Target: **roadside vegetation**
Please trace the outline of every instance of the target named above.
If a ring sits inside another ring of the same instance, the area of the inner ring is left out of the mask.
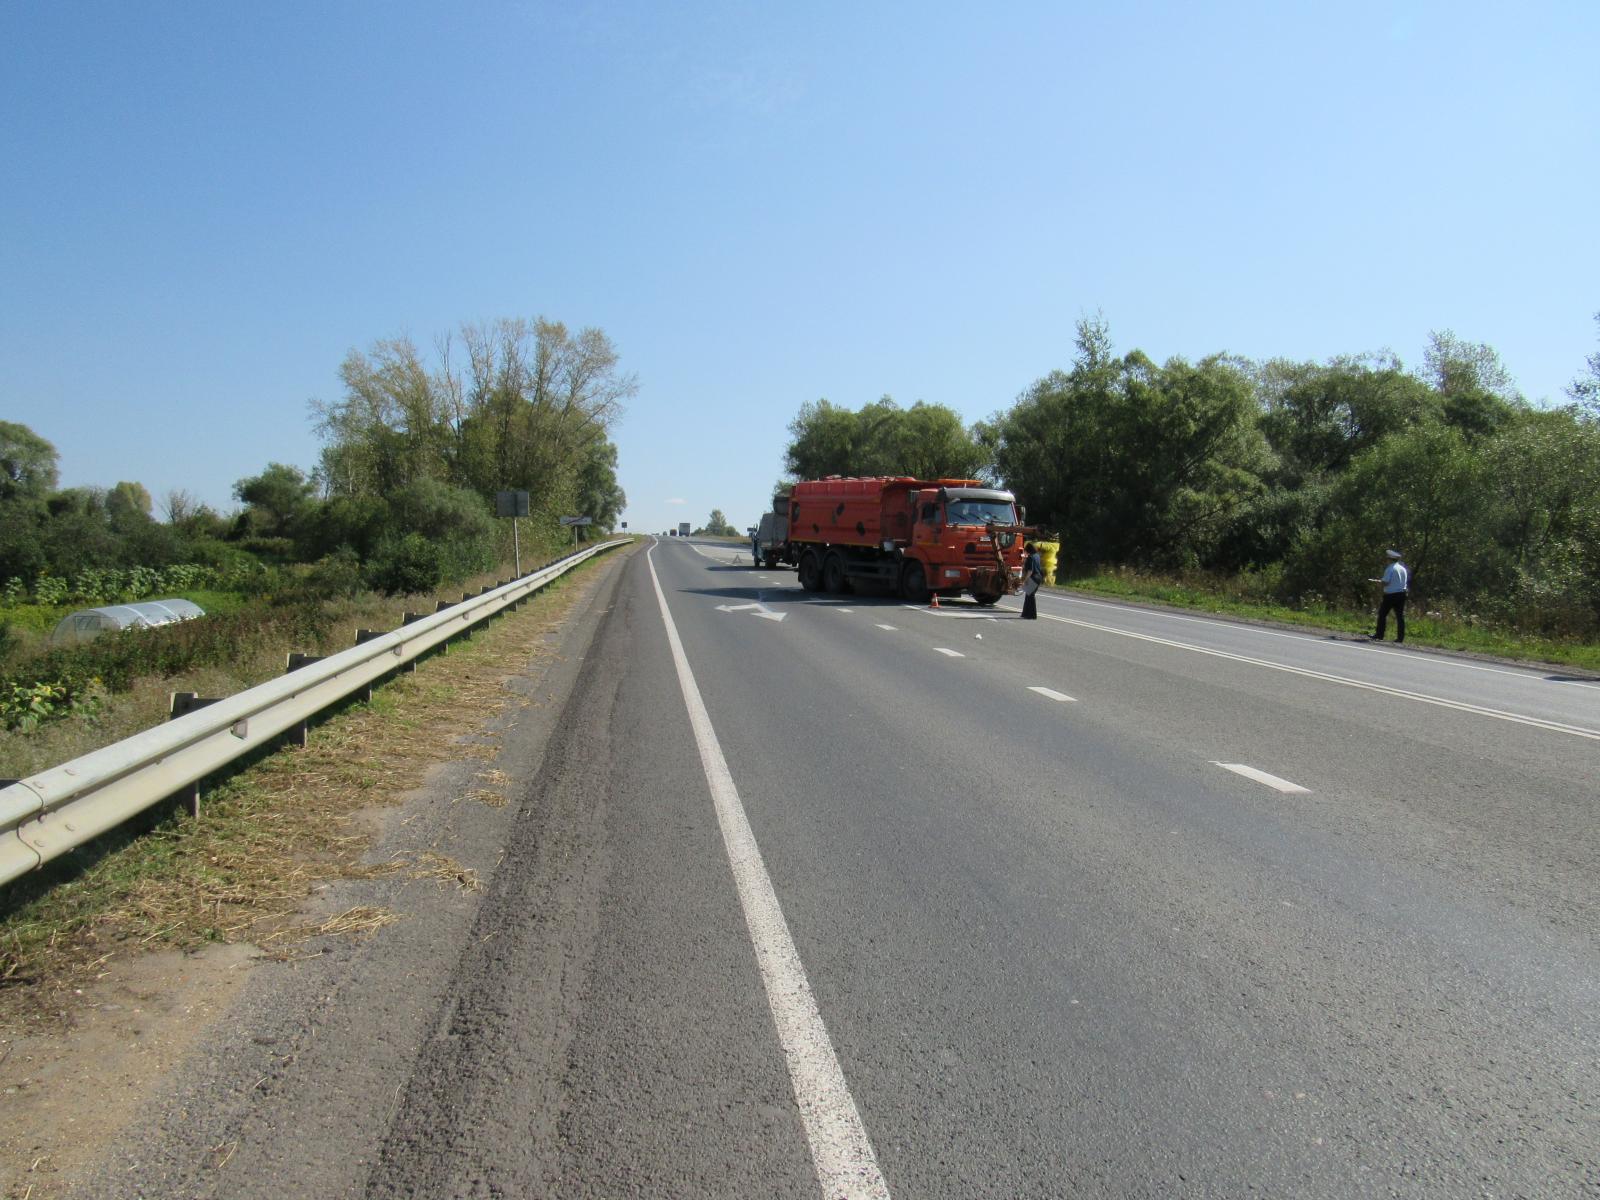
[[[610,529],[626,500],[615,479],[616,451],[608,432],[637,386],[604,333],[537,319],[468,326],[441,341],[431,361],[407,340],[390,340],[348,355],[340,370],[343,397],[314,407],[325,449],[310,472],[276,462],[235,484],[236,510],[221,514],[178,489],[164,497],[159,515],[146,487],[126,480],[107,488],[58,488],[57,450],[25,425],[0,421],[0,775],[19,776],[153,722],[154,697],[172,689],[224,695],[277,672],[287,650],[321,652],[348,647],[355,627],[393,628],[403,611],[456,587],[510,573],[512,530],[493,515],[497,491],[529,491],[531,511],[520,532],[525,566],[566,553],[572,541],[559,516],[589,515],[591,538]],[[208,614],[203,620],[98,638],[78,646],[52,646],[49,634],[64,615],[82,608],[172,596],[193,600]]]
[[[713,509],[705,525],[694,531],[694,536],[727,538],[741,536],[741,532],[730,523],[720,509]]]
[[[1367,629],[1386,548],[1400,549],[1413,573],[1408,620],[1417,641],[1494,654],[1595,666],[1600,637],[1600,352],[1590,356],[1562,404],[1535,404],[1521,396],[1493,348],[1435,332],[1419,367],[1409,368],[1390,352],[1345,356],[1325,362],[1252,361],[1219,352],[1197,362],[1115,353],[1105,321],[1080,321],[1072,365],[1039,378],[1009,409],[966,429],[952,409],[922,403],[904,410],[888,397],[852,412],[823,400],[803,405],[791,426],[785,466],[790,476],[899,474],[990,479],[1016,491],[1030,523],[1060,537],[1059,579],[1097,590],[1358,632]]]
[[[8,885],[0,915],[0,1030],[47,1027],[71,1018],[73,990],[93,984],[112,959],[158,948],[191,949],[210,942],[251,942],[269,956],[291,956],[308,935],[367,932],[395,919],[382,909],[358,909],[307,923],[300,910],[313,889],[333,879],[395,875],[432,886],[477,889],[477,877],[443,855],[429,854],[382,862],[367,861],[373,825],[362,813],[396,803],[418,786],[433,763],[467,753],[493,754],[482,727],[495,713],[530,702],[505,684],[508,677],[554,651],[548,637],[584,591],[591,568],[586,564],[540,592],[530,603],[421,663],[416,674],[402,674],[378,688],[371,703],[350,703],[313,726],[307,748],[286,747],[257,760],[205,788],[199,820],[172,802]],[[473,782],[454,802],[505,805],[510,781],[486,762]],[[465,751],[454,740],[470,732],[474,745]]]

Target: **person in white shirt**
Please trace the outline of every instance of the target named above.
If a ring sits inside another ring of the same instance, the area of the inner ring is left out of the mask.
[[[1402,554],[1395,549],[1386,550],[1387,565],[1381,577],[1368,580],[1383,585],[1383,595],[1378,612],[1376,632],[1372,640],[1382,641],[1385,635],[1387,614],[1392,611],[1395,615],[1397,644],[1404,642],[1406,626],[1405,619],[1405,607],[1409,589],[1409,570],[1402,561]]]

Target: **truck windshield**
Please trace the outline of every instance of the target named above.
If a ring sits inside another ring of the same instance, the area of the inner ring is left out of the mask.
[[[1012,524],[1015,520],[1013,503],[1007,501],[993,500],[962,499],[949,501],[946,521],[953,525],[982,525],[992,521],[1002,524]]]

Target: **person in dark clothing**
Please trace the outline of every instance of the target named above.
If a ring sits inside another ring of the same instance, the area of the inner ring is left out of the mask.
[[[1023,590],[1025,598],[1021,615],[1023,619],[1037,619],[1036,594],[1044,579],[1044,575],[1041,556],[1036,544],[1028,543],[1025,547]]]
[[[1409,588],[1409,568],[1402,562],[1402,555],[1399,551],[1391,549],[1386,552],[1388,563],[1381,578],[1371,579],[1370,582],[1381,583],[1383,587],[1383,595],[1378,612],[1376,631],[1372,640],[1383,641],[1385,633],[1387,616],[1392,611],[1395,615],[1397,644],[1404,642],[1406,630],[1405,609]]]

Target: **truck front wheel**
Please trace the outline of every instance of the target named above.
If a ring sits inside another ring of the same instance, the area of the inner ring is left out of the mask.
[[[798,565],[798,577],[801,587],[808,592],[816,592],[822,587],[821,567],[815,552],[809,550],[802,553]]]
[[[912,603],[923,604],[928,602],[930,595],[923,566],[920,562],[912,561],[905,564],[900,577],[900,593],[902,598]]]
[[[978,604],[984,606],[992,606],[996,604],[1000,598],[1000,593],[975,593],[975,598]]]

